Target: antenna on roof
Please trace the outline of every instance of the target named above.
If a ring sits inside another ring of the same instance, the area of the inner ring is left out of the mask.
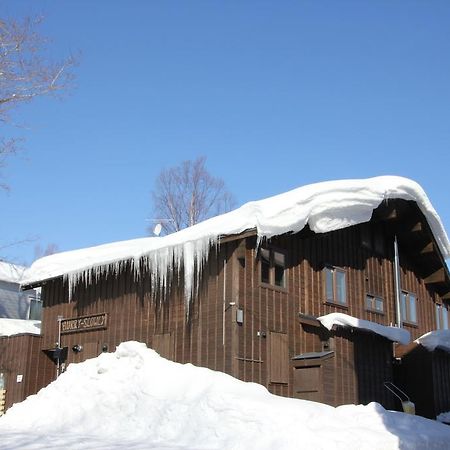
[[[160,236],[161,233],[163,229],[163,224],[169,222],[175,223],[174,219],[167,219],[161,218],[158,218],[154,219],[145,219],[148,221],[155,223],[155,225],[153,229],[152,230],[153,235],[156,236]]]
[[[156,236],[159,236],[162,230],[162,225],[161,223],[157,223],[154,228],[153,230],[153,234]]]

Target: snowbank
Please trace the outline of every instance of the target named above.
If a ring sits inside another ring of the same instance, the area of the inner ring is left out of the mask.
[[[418,338],[415,342],[424,346],[428,351],[434,351],[438,347],[446,350],[450,352],[450,330],[436,330],[427,333]]]
[[[22,280],[26,267],[9,263],[4,261],[0,261],[0,281],[4,281],[14,283],[18,283]]]
[[[11,336],[19,334],[34,334],[39,335],[41,332],[41,321],[35,320],[24,320],[18,319],[0,318],[0,337],[5,336]]]
[[[406,329],[381,325],[373,322],[357,318],[341,313],[331,313],[317,318],[322,324],[325,327],[329,330],[335,325],[362,329],[373,332],[386,338],[394,342],[398,342],[402,344],[408,344],[410,341],[410,334]]]
[[[72,364],[59,379],[22,403],[14,405],[0,420],[0,449],[43,449],[89,449],[94,448],[169,449],[280,450],[301,448],[316,449],[354,449],[447,448],[450,441],[450,428],[437,422],[386,410],[374,403],[364,406],[349,405],[335,408],[323,404],[274,396],[260,385],[240,381],[225,374],[187,364],[183,365],[168,361],[136,341],[120,344],[115,353],[105,354],[80,364]]]
[[[331,181],[308,185],[261,201],[250,202],[231,212],[210,219],[176,233],[158,238],[145,238],[102,245],[95,247],[52,255],[36,261],[26,273],[22,284],[27,285],[63,275],[69,282],[69,295],[76,283],[94,278],[106,273],[116,273],[121,270],[120,262],[126,260],[131,261],[137,277],[142,263],[150,267],[152,283],[163,288],[167,285],[167,278],[175,269],[179,270],[183,262],[185,294],[187,301],[191,298],[195,277],[207,259],[210,248],[219,242],[220,236],[237,234],[250,229],[255,229],[259,239],[271,237],[289,232],[298,232],[308,225],[314,232],[323,233],[369,221],[373,211],[386,199],[402,199],[415,201],[425,216],[444,257],[450,257],[450,243],[441,221],[422,188],[413,181],[402,177],[385,176],[366,179]]]
[[[450,411],[448,412],[442,413],[437,416],[436,420],[440,421],[441,422],[446,424],[450,424]]]

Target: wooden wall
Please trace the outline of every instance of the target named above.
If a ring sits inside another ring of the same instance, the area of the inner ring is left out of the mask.
[[[40,336],[23,334],[9,337],[0,337],[0,372],[4,373],[6,377],[6,410],[15,403],[23,401],[27,396],[35,393],[41,388],[53,380],[55,375],[54,364],[40,351],[42,338]],[[18,376],[23,376],[20,382]]]
[[[388,326],[396,323],[393,254],[393,235],[387,231],[388,225],[379,223],[370,225],[371,235],[382,234],[385,243],[376,251],[361,244],[364,224],[329,233],[319,235],[306,231],[293,236],[285,236],[273,239],[271,243],[275,249],[285,249],[288,259],[287,284],[285,289],[260,283],[260,269],[254,239],[248,237],[245,258],[245,268],[241,265],[239,271],[239,290],[237,307],[244,310],[244,324],[238,327],[238,377],[244,380],[258,382],[268,387],[275,394],[293,396],[293,382],[294,372],[291,360],[294,356],[310,352],[320,352],[325,344],[324,339],[301,326],[298,319],[298,312],[316,317],[334,312],[339,312]],[[343,335],[334,341],[335,359],[332,364],[335,381],[334,396],[332,401],[328,398],[327,403],[336,404],[366,402],[372,399],[392,408],[393,399],[383,387],[383,381],[392,381],[392,344],[384,338],[369,337],[359,333],[352,338]],[[401,287],[417,295],[417,324],[405,324],[413,339],[435,328],[434,305],[436,294],[415,271],[410,256],[410,250],[400,247]],[[347,305],[328,304],[325,299],[325,282],[323,269],[327,264],[345,269],[347,276]],[[286,334],[286,353],[289,359],[288,380],[284,383],[271,379],[270,370],[272,363],[270,336],[280,334]],[[366,310],[365,302],[366,294],[378,295],[384,299],[384,313]],[[372,366],[366,361],[362,366],[358,364],[366,347],[371,350]]]
[[[60,279],[54,280],[43,286],[42,295],[44,304],[43,313],[43,348],[53,348],[58,339],[58,316],[73,318],[103,313],[108,315],[107,329],[61,334],[61,346],[69,348],[67,363],[78,362],[98,355],[104,348],[112,352],[119,343],[129,340],[137,340],[143,342],[179,362],[188,362],[231,373],[233,362],[231,355],[232,336],[230,318],[234,312],[232,308],[225,309],[232,297],[233,266],[228,260],[236,243],[230,243],[221,247],[218,254],[212,254],[203,277],[204,281],[201,286],[199,299],[192,303],[188,315],[183,294],[179,286],[174,289],[164,302],[152,298],[149,274],[144,274],[140,280],[136,281],[129,266],[120,277],[107,276],[87,286],[81,285],[76,288],[70,302],[68,298],[68,286]],[[71,349],[76,345],[81,345],[84,349],[78,354]]]

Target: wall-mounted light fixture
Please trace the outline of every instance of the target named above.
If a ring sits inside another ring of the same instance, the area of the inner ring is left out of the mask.
[[[73,346],[72,349],[73,352],[78,353],[82,351],[83,349],[82,345],[78,344],[77,344]]]

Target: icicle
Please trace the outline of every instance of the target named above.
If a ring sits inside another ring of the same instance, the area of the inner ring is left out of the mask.
[[[76,272],[65,274],[63,278],[68,284],[69,303],[72,300],[76,287],[80,285],[88,286],[110,275],[118,277],[128,267],[136,282],[143,282],[143,273],[148,270],[150,277],[150,285],[152,302],[159,298],[163,301],[170,295],[170,288],[173,283],[183,283],[186,314],[189,314],[190,305],[194,298],[198,296],[200,287],[202,274],[210,252],[213,248],[217,249],[220,244],[218,237],[208,237],[173,246],[160,248],[138,257],[131,258],[127,261],[120,260],[92,267]]]

